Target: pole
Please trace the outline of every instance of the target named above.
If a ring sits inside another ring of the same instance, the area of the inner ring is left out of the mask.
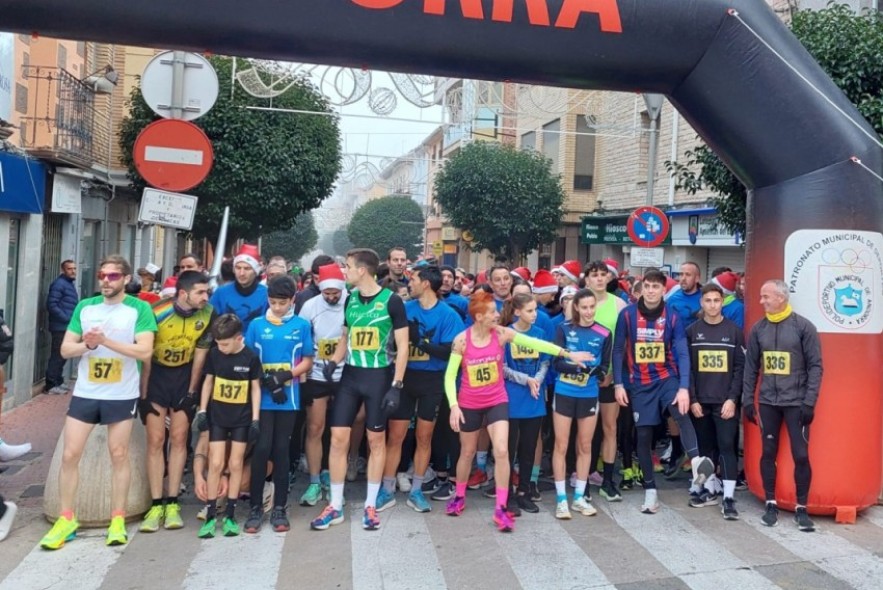
[[[186,53],[182,51],[174,51],[172,61],[172,79],[170,109],[172,119],[183,119]],[[176,244],[177,232],[175,228],[166,226],[164,230],[163,253],[163,273],[166,278],[173,276],[176,259],[177,242]]]
[[[659,118],[664,98],[663,95],[647,93],[643,95],[650,121],[649,137],[648,170],[647,189],[646,204],[652,207],[655,179],[655,173],[658,144],[658,130]]]
[[[219,232],[219,236],[214,251],[214,258],[210,273],[210,288],[213,289],[217,287],[226,246],[227,232],[229,220],[229,207],[225,207],[221,225]]]

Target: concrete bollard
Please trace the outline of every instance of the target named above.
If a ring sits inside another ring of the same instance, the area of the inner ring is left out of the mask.
[[[93,430],[88,440],[79,465],[79,483],[74,512],[82,527],[104,527],[109,525],[111,512],[111,488],[112,468],[107,445],[107,427],[98,425]],[[126,510],[127,521],[140,519],[152,505],[146,470],[146,431],[140,420],[135,419],[129,449],[131,479]],[[44,491],[44,515],[52,523],[57,519],[60,508],[59,479],[62,460],[64,435],[62,431],[57,443],[50,467]]]

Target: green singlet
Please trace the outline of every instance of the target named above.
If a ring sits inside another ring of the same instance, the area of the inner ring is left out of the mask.
[[[389,340],[393,330],[393,323],[387,306],[392,293],[389,289],[383,289],[368,301],[364,303],[358,289],[350,292],[345,311],[347,331],[347,356],[346,363],[351,366],[366,368],[385,368],[392,364],[389,352]]]

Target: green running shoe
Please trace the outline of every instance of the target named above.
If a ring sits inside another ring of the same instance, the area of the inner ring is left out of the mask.
[[[165,516],[166,509],[161,505],[154,505],[147,512],[139,528],[140,532],[150,533],[158,531]]]
[[[217,519],[213,517],[205,521],[198,533],[198,538],[206,539],[213,538],[215,535],[217,523]]]
[[[117,516],[112,518],[107,531],[106,542],[106,546],[114,546],[125,545],[128,541],[128,540],[124,517],[120,516]]]
[[[322,489],[320,484],[315,483],[311,483],[305,491],[300,500],[300,506],[314,506],[322,499]]]
[[[165,507],[165,511],[164,528],[168,530],[176,530],[184,527],[184,523],[180,513],[180,505],[177,503],[171,503]]]
[[[62,548],[67,541],[71,541],[75,539],[79,524],[76,518],[69,520],[64,517],[59,517],[50,530],[43,538],[40,542],[40,546],[44,549],[51,550],[56,550]]]
[[[238,524],[234,519],[229,517],[225,517],[223,523],[222,529],[223,535],[227,537],[238,536],[240,533],[240,528]]]

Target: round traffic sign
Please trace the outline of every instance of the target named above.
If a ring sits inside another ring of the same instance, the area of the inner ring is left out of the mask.
[[[134,144],[133,153],[135,167],[148,184],[156,188],[176,192],[189,190],[202,182],[210,172],[213,162],[213,149],[210,141],[203,131],[193,123],[181,120],[163,119],[150,124],[141,131]]]
[[[644,206],[635,210],[629,217],[627,221],[627,231],[629,236],[636,245],[647,248],[657,247],[667,238],[670,228],[669,220],[663,211],[655,207]]]
[[[207,113],[216,102],[219,91],[219,83],[217,74],[210,62],[202,56],[194,53],[180,52],[184,62],[184,74],[181,82],[182,86],[181,115],[175,118],[191,121]],[[173,70],[175,52],[167,51],[154,56],[143,71],[141,81],[141,90],[144,100],[156,114],[164,118],[172,118]]]

